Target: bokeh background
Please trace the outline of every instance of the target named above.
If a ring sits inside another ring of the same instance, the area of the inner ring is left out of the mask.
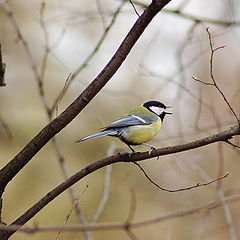
[[[57,149],[64,158],[65,169],[69,176],[91,163],[107,156],[109,152],[129,151],[120,141],[108,137],[77,144],[73,143],[78,139],[95,131],[137,106],[148,100],[158,100],[172,106],[173,115],[167,116],[160,132],[150,143],[157,147],[161,147],[188,142],[219,132],[236,124],[236,120],[216,88],[195,82],[191,76],[195,76],[206,82],[210,82],[209,66],[210,52],[208,35],[205,28],[209,27],[213,41],[214,47],[227,46],[215,52],[213,68],[216,81],[238,115],[239,113],[240,89],[239,75],[240,71],[240,5],[238,0],[211,1],[203,0],[173,0],[151,23],[135,46],[126,60],[119,70],[105,87],[81,113],[78,117],[56,136],[56,144],[49,142],[11,182],[7,187],[3,196],[2,220],[8,223],[13,221],[43,196],[64,180],[64,175],[58,159]],[[138,17],[130,2],[112,1],[107,0],[73,1],[8,0],[0,2],[0,40],[2,47],[3,60],[6,64],[6,87],[0,88],[0,162],[1,168],[24,147],[49,121],[49,116],[46,111],[46,105],[51,108],[66,84],[66,80],[69,74],[74,74],[95,48],[112,20],[118,8],[120,11],[105,38],[88,63],[72,80],[61,99],[52,111],[51,119],[66,108],[86,87],[108,62]],[[173,189],[191,186],[199,182],[207,182],[228,172],[229,176],[220,183],[183,192],[175,193],[163,192],[150,183],[134,164],[118,164],[94,172],[72,187],[78,196],[88,183],[88,188],[80,198],[78,204],[87,222],[91,222],[106,191],[107,202],[97,220],[98,223],[125,223],[132,205],[136,207],[133,222],[152,219],[184,210],[197,208],[233,195],[240,193],[240,173],[239,150],[223,143],[216,143],[206,147],[142,162],[141,164],[153,180],[163,187]],[[221,207],[139,228],[132,230],[138,239],[240,239],[240,202]],[[73,203],[67,190],[37,214],[26,226],[61,226]],[[92,239],[130,239],[124,230],[116,231],[97,231],[90,233]],[[39,232],[32,235],[17,232],[11,239],[54,239],[55,232]],[[86,239],[83,232],[62,232],[58,239]],[[138,1],[133,3],[140,14],[150,1]],[[80,224],[79,216],[73,211],[67,225]],[[39,94],[38,73],[43,84],[43,96]],[[135,147],[139,151],[148,150],[144,147]],[[232,142],[239,144],[237,136]]]

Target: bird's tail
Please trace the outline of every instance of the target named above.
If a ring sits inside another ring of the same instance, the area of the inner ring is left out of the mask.
[[[109,129],[110,130],[105,130],[91,135],[84,137],[76,141],[76,143],[85,141],[91,139],[103,136],[105,136],[113,132],[113,131]]]

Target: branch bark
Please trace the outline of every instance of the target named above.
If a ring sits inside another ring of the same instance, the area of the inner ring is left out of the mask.
[[[41,149],[53,137],[71,122],[86,106],[107,83],[120,67],[126,58],[136,42],[142,34],[148,25],[160,10],[172,0],[152,0],[152,2],[138,19],[123,41],[119,48],[109,62],[99,74],[91,83],[76,99],[67,109],[54,119],[39,132],[11,161],[0,170],[0,197],[1,197],[7,185],[18,173]],[[0,232],[0,239],[8,239],[13,233]]]
[[[14,226],[19,225],[19,228],[27,222],[46,206],[50,202],[67,189],[74,184],[86,176],[99,169],[108,165],[121,162],[134,162],[149,159],[154,157],[172,154],[194,149],[214,143],[221,141],[226,141],[236,135],[240,135],[240,126],[237,125],[227,130],[219,133],[196,141],[184,144],[168,147],[152,150],[151,155],[147,152],[131,153],[132,154],[126,153],[116,154],[116,155],[99,160],[96,162],[89,165],[78,172],[59,185],[54,189],[48,193],[35,204],[30,208],[9,226]],[[3,236],[1,239],[8,239],[3,237],[7,236],[8,237],[16,231],[16,229],[11,232],[2,232]]]
[[[0,46],[0,87],[2,87],[6,86],[6,85],[4,78],[6,65],[7,64],[3,63],[2,58],[1,43]]]
[[[153,0],[149,6],[138,19],[110,61],[95,79],[91,83],[77,98],[67,109],[54,119],[39,132],[17,155],[4,167],[0,170],[0,187],[1,185],[0,193],[2,193],[8,183],[36,154],[48,141],[70,123],[83,109],[96,95],[106,84],[116,72],[120,67],[123,62],[126,58],[136,42],[154,17],[165,5],[172,0]]]

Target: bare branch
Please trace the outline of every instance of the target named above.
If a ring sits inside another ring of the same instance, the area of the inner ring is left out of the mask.
[[[44,108],[47,114],[49,121],[51,121],[51,113],[50,109],[45,93],[43,86],[44,84],[44,78],[46,70],[48,56],[49,56],[50,47],[49,46],[49,39],[48,34],[44,20],[45,3],[46,2],[42,1],[40,12],[40,25],[42,28],[44,34],[45,44],[44,55],[42,61],[40,73],[38,72],[37,67],[36,61],[32,52],[28,45],[27,41],[23,35],[21,30],[16,20],[12,11],[5,2],[3,5],[5,11],[12,23],[15,31],[16,31],[18,39],[23,44],[25,52],[29,58],[32,65],[32,69],[36,80],[39,92],[40,97],[44,105]],[[52,140],[53,146],[56,152],[58,159],[59,164],[65,179],[69,178],[68,172],[64,163],[65,161],[64,157],[60,148],[57,141],[56,137],[53,137]],[[82,213],[78,205],[76,205],[75,211],[81,223],[85,224],[86,222]],[[64,94],[66,90],[66,86],[64,86],[63,90],[62,90],[58,99],[57,100],[56,112],[58,113],[58,105]],[[69,188],[70,197],[73,203],[74,202],[75,196],[73,189]],[[67,84],[69,77],[65,80],[65,85]],[[90,239],[89,235],[86,239]],[[55,47],[57,43],[56,41]]]
[[[97,44],[94,48],[90,54],[84,61],[72,74],[69,80],[68,79],[68,83],[65,87],[65,92],[67,91],[70,86],[72,82],[78,75],[88,64],[98,51],[106,38],[110,30],[114,24],[120,12],[126,1],[127,0],[124,0],[120,5],[113,15],[113,17],[110,23],[104,32]],[[54,110],[58,102],[59,96],[58,96],[55,101],[51,109],[51,114]]]
[[[46,126],[22,149],[9,163],[0,170],[0,194],[3,193],[6,186],[16,175],[37,153],[46,143],[65,127],[77,116],[96,95],[107,83],[121,66],[135,44],[151,21],[162,8],[172,0],[153,0],[149,6],[137,20],[136,22],[125,38],[116,52],[109,62],[99,74],[68,108]],[[22,42],[32,61],[32,67],[36,74],[39,84],[41,83],[39,74],[36,69],[36,65],[31,53],[26,42],[22,37]],[[39,205],[34,207],[34,211],[30,210],[29,214],[33,216],[47,204],[43,202]],[[55,194],[59,195],[62,191],[67,190],[60,187],[60,193],[55,192],[53,195],[49,193],[46,199],[48,203],[55,198]],[[0,239],[6,239],[14,233],[12,232],[0,233]],[[30,219],[23,216],[18,219],[20,226]],[[20,30],[14,18],[11,18],[16,29]],[[7,11],[10,8],[5,8],[9,17],[12,17],[12,11]],[[89,173],[89,172],[87,167],[84,171],[84,175]],[[68,188],[74,183],[70,181],[70,185],[64,185]],[[18,30],[18,35],[20,34]],[[71,177],[66,182],[68,182]]]
[[[11,138],[12,138],[12,134],[10,129],[7,123],[3,118],[0,113],[0,123],[5,131],[8,137]]]
[[[213,202],[198,208],[189,209],[189,210],[182,211],[175,213],[169,214],[165,216],[161,216],[154,219],[147,220],[143,221],[139,221],[138,223],[133,223],[131,227],[133,228],[142,226],[149,225],[172,219],[176,219],[176,218],[185,216],[195,214],[204,210],[209,210],[217,208],[227,203],[228,204],[238,201],[240,201],[240,195],[236,195],[225,199],[225,202],[219,201]]]
[[[45,108],[49,121],[51,121],[51,111],[49,105],[47,104],[46,97],[45,93],[43,89],[44,80],[47,66],[47,62],[49,55],[51,47],[50,46],[49,39],[49,35],[47,29],[47,27],[44,20],[44,14],[46,6],[46,4],[44,0],[43,0],[41,4],[40,13],[40,17],[39,21],[44,35],[44,55],[42,61],[40,73],[41,78],[40,79],[40,84],[38,84],[39,90],[41,93],[41,97],[44,103]],[[64,179],[67,179],[69,176],[65,163],[65,159],[60,148],[56,137],[53,137],[52,140],[53,146],[56,152],[58,158],[58,162],[60,166],[60,168],[64,176]],[[71,75],[72,74],[69,74],[65,81],[64,87],[63,88],[57,100],[56,109],[56,117],[58,114],[58,110],[59,104],[64,95],[66,91],[66,86],[68,82]],[[80,205],[75,204],[75,209],[74,207],[77,217],[78,215],[79,220],[82,224],[86,224],[86,222],[83,214],[79,206]],[[73,204],[74,204],[76,197],[74,190],[71,188],[69,188],[69,192],[70,198]],[[89,232],[85,232],[85,237],[87,240],[91,240],[91,237]],[[58,42],[59,42],[59,39],[52,45],[56,47]],[[64,32],[62,32],[61,36]]]
[[[192,186],[188,187],[186,187],[178,189],[174,189],[174,190],[161,187],[161,186],[156,183],[150,178],[146,172],[141,166],[141,165],[136,162],[132,162],[136,165],[137,165],[144,174],[147,179],[154,185],[160,189],[164,191],[171,192],[176,192],[185,191],[200,187],[209,185],[213,183],[223,179],[227,177],[229,174],[229,172],[222,176],[208,182],[204,183],[198,183]]]
[[[201,147],[213,143],[220,141],[225,141],[236,135],[240,135],[240,129],[238,125],[233,127],[228,130],[215,135],[210,136],[197,141],[175,146],[156,149],[152,150],[150,157],[149,152],[135,153],[125,153],[119,154],[99,160],[96,162],[89,165],[78,172],[59,185],[42,198],[30,208],[10,225],[17,225],[21,226],[27,222],[36,214],[50,202],[67,189],[78,181],[96,170],[111,164],[114,164],[120,162],[133,162],[140,161],[155,157],[181,152],[192,149]],[[11,235],[14,232],[7,232],[7,236]]]
[[[181,217],[195,214],[203,211],[204,210],[210,210],[215,209],[224,205],[225,204],[231,204],[240,201],[240,195],[238,194],[225,198],[225,201],[215,201],[197,208],[194,208],[162,216],[157,217],[152,219],[140,221],[133,223],[129,224],[129,229],[136,228],[144,226],[146,226],[158,223]],[[100,223],[98,224],[86,226],[68,226],[64,227],[63,231],[77,232],[84,231],[88,231],[111,230],[124,230],[125,228],[125,224],[120,223],[108,224],[104,224]],[[27,227],[23,227],[19,229],[19,225],[15,225],[7,226],[3,224],[0,224],[0,230],[3,231],[16,231],[23,232],[31,234],[38,232],[44,232],[59,231],[60,227],[53,226],[41,227],[36,226],[32,228]]]
[[[102,6],[100,0],[96,0],[96,3],[99,14],[101,19],[104,30],[106,28],[105,25],[105,21],[103,13]]]
[[[191,20],[197,23],[208,23],[217,25],[222,26],[228,27],[237,25],[236,26],[240,25],[240,21],[229,21],[217,20],[209,18],[199,17],[186,13],[185,14],[182,10],[185,5],[181,6],[177,8],[179,9],[174,10],[170,9],[164,9],[163,12],[172,14],[182,18]],[[145,8],[147,7],[147,5],[143,3],[137,1],[133,1],[134,4],[142,7]]]
[[[135,192],[133,188],[129,189],[132,191],[130,191],[131,193],[131,197],[130,208],[129,212],[125,225],[129,225],[132,221],[135,213],[136,207],[136,197]]]
[[[55,136],[52,140],[52,142],[57,154],[58,162],[60,166],[62,172],[65,180],[69,177],[69,174],[66,167],[65,160],[65,159],[62,153],[61,148],[60,148],[56,138]],[[86,221],[84,217],[83,213],[80,208],[78,204],[76,204],[75,207],[75,211],[77,216],[79,220],[83,225],[86,224]],[[71,186],[68,190],[70,198],[72,202],[73,204],[76,198],[77,198],[75,193],[72,187]],[[91,240],[91,238],[90,233],[86,231],[85,233],[85,237],[87,240]]]
[[[129,34],[124,41],[117,52],[109,63],[97,77],[79,97],[61,114],[52,121],[34,138],[26,146],[15,158],[0,171],[0,195],[3,192],[5,187],[8,183],[32,158],[52,137],[55,143],[55,135],[59,132],[69,123],[74,119],[77,115],[94,97],[105,85],[121,65],[124,60],[127,56],[133,45],[135,40],[141,35],[145,28],[136,28],[135,34]],[[136,161],[140,161],[156,157],[197,148],[209,144],[217,143],[222,148],[224,142],[233,146],[228,140],[234,136],[240,135],[239,117],[235,114],[239,124],[228,130],[215,135],[204,138],[190,143],[153,150],[150,156],[149,152],[129,154],[125,153],[107,157],[89,165],[69,178],[47,194],[38,202],[37,202],[8,227],[6,234],[0,234],[0,239],[5,239],[29,220],[49,203],[79,180],[100,168],[107,166],[109,171],[111,164],[119,162],[132,162],[138,165],[150,182],[160,188],[157,184],[152,181],[145,171]],[[129,214],[126,223],[116,226],[112,226],[113,228],[125,230],[128,235],[131,239],[138,239],[133,233],[132,228],[145,225],[135,225],[132,221],[135,211],[136,204],[134,195],[131,205]],[[155,12],[157,7],[159,9],[160,0],[153,0],[152,4],[153,12],[148,14],[148,8],[139,18],[135,26],[138,24],[145,15],[149,14],[149,18],[143,25],[147,26],[156,13]],[[216,179],[201,184],[199,183],[191,187],[174,190],[164,189],[164,191],[172,192],[188,190],[201,186],[205,186],[225,178],[227,174]],[[166,220],[198,212],[202,210],[197,209],[189,210],[163,219]],[[57,115],[59,102],[63,95],[69,85],[69,79],[67,79],[63,89],[55,103]],[[214,78],[212,67],[210,70],[213,83],[207,83],[197,78],[194,80],[206,85],[218,86]],[[209,31],[210,47],[212,51],[212,55],[210,61],[211,66],[213,63],[213,54],[224,46],[213,49],[211,39]],[[43,83],[45,68],[46,64],[44,58],[42,64],[39,74]],[[82,227],[83,231],[87,232],[94,229],[95,225],[88,225],[83,222]],[[103,211],[105,203],[101,206],[108,194],[104,191],[102,201],[99,208],[101,213]],[[60,162],[64,160],[61,150],[56,148]],[[150,219],[150,223],[145,221],[146,225],[155,223],[162,220],[156,219]],[[54,108],[47,107],[50,120]],[[109,188],[109,183],[106,172],[105,189]],[[204,209],[211,209],[217,206],[215,201],[215,205],[208,206]],[[227,202],[224,198],[220,198],[224,207]],[[65,231],[65,222],[59,231]],[[47,43],[45,53],[48,54],[49,48]],[[37,225],[34,230],[39,230]],[[45,95],[42,91],[43,100]],[[195,25],[199,24],[196,20]],[[16,223],[18,226],[14,229]],[[233,114],[236,112],[232,109]],[[66,172],[65,176],[69,175]],[[203,98],[196,98],[201,100]]]
[[[140,17],[139,13],[137,11],[136,7],[135,7],[133,2],[131,1],[133,0],[129,0],[129,1],[133,8],[138,17]]]
[[[214,83],[211,83],[205,82],[201,80],[194,76],[192,76],[192,79],[205,85],[212,86],[214,86]]]
[[[49,40],[49,36],[45,22],[44,17],[45,10],[46,8],[46,4],[44,0],[43,0],[41,4],[40,13],[40,20],[39,18],[40,25],[42,29],[44,37],[44,54],[41,65],[40,74],[41,77],[38,85],[40,93],[41,98],[44,104],[45,108],[49,121],[51,121],[51,111],[49,106],[46,100],[46,96],[43,87],[46,70],[47,66],[47,62],[49,55],[51,47],[50,46]],[[59,165],[62,172],[64,176],[65,181],[69,176],[65,162],[65,159],[62,152],[60,148],[56,137],[53,137],[52,140],[53,146],[56,152]],[[68,82],[71,75],[72,74],[69,74],[65,81],[64,87],[63,88],[57,100],[56,109],[56,117],[58,114],[58,110],[59,104],[64,95],[66,91],[66,86]],[[79,219],[79,220],[82,224],[86,224],[86,221],[84,217],[83,213],[80,208],[79,205],[75,204],[75,208],[74,209]],[[74,188],[69,188],[69,195],[71,200],[74,205],[76,197],[74,190],[72,189]],[[91,237],[89,232],[85,232],[85,239],[90,240],[91,240]],[[56,47],[59,40],[55,40],[57,41],[52,45]],[[60,36],[64,33],[62,31],[62,33]]]
[[[219,87],[216,82],[213,74],[213,62],[214,52],[225,47],[226,46],[221,46],[214,49],[212,43],[212,39],[211,34],[209,30],[209,28],[206,29],[206,30],[208,34],[210,47],[211,51],[210,64],[210,72],[211,78],[214,84],[214,85],[219,92],[222,96],[224,100],[232,112],[238,122],[239,126],[240,124],[240,120],[232,107],[227,99],[224,94]]]
[[[210,48],[211,52],[210,59],[210,74],[212,82],[213,83],[208,83],[201,80],[193,76],[192,77],[194,80],[203,84],[206,85],[214,86],[221,95],[236,119],[239,125],[240,125],[240,120],[233,108],[227,99],[223,92],[218,85],[214,77],[213,70],[213,63],[214,53],[218,50],[223,48],[226,46],[220,46],[214,49],[213,47],[211,34],[208,27],[206,30],[208,34]]]
[[[233,222],[230,209],[229,208],[228,203],[226,203],[225,198],[224,191],[221,189],[217,183],[213,183],[211,186],[215,188],[216,191],[220,201],[221,201],[225,204],[222,205],[226,220],[229,227],[229,229],[231,234],[232,240],[236,240],[237,239],[234,227],[233,226]],[[198,172],[201,177],[207,181],[211,181],[211,178],[207,175],[205,171],[194,163],[194,161],[189,162],[191,163],[190,165],[194,170]]]
[[[95,223],[104,209],[106,204],[109,197],[110,179],[111,169],[112,169],[111,165],[108,165],[106,169],[105,178],[104,190],[103,197],[100,203],[96,213],[95,214],[92,219],[91,224]],[[107,157],[109,157],[113,155],[116,148],[117,147],[113,144],[109,149],[107,155]]]
[[[60,102],[67,90],[67,84],[71,76],[71,72],[67,77],[65,81],[65,83],[62,90],[57,99],[56,104],[56,117],[58,116],[58,112],[59,104]]]
[[[48,113],[50,111],[48,103],[46,97],[44,93],[43,84],[41,76],[37,68],[37,63],[32,51],[29,46],[27,41],[24,36],[12,11],[6,3],[5,2],[0,6],[4,9],[4,13],[5,12],[12,23],[14,30],[16,33],[16,39],[21,42],[26,53],[28,57],[31,64],[32,70],[33,72],[38,86],[39,94],[41,97],[44,104],[44,106],[47,110]]]
[[[126,221],[124,225],[124,228],[129,237],[133,240],[137,240],[137,238],[133,233],[130,228],[131,224],[132,223],[136,208],[136,198],[134,189],[131,188],[131,200],[130,205],[131,203],[129,213]]]
[[[126,232],[131,239],[133,240],[137,240],[137,238],[129,228],[126,228]]]
[[[235,144],[234,144],[228,140],[226,140],[226,144],[227,143],[235,148],[240,149],[240,146],[239,146]]]
[[[4,78],[6,65],[4,62],[3,64],[2,57],[1,43],[0,45],[0,87],[2,87],[6,86],[5,80]]]
[[[63,224],[60,229],[57,233],[54,238],[54,240],[56,240],[62,231],[67,222],[69,218],[72,213],[73,210],[77,204],[80,198],[84,193],[88,187],[88,183],[82,191],[81,191],[80,195],[76,198],[75,199],[71,208],[64,221]]]
[[[1,192],[7,184],[32,158],[47,142],[66,126],[76,117],[106,84],[116,72],[118,70],[130,51],[145,29],[154,17],[170,0],[166,0],[164,1],[153,1],[136,22],[124,40],[115,54],[109,62],[96,78],[90,84],[77,98],[67,109],[54,119],[37,134],[9,163],[4,167],[0,171],[0,180]]]
[[[42,60],[42,64],[40,72],[41,77],[40,82],[41,80],[41,84],[43,84],[43,80],[44,81],[48,58],[50,49],[49,48],[49,39],[48,32],[46,28],[46,26],[44,20],[44,14],[46,5],[45,1],[42,1],[40,11],[40,20],[39,18],[40,25],[42,29],[44,36],[44,45],[45,43],[44,50],[44,55]]]

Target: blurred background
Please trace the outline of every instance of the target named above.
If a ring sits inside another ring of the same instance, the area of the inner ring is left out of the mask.
[[[239,48],[240,32],[240,3],[236,0],[213,1],[181,0],[172,0],[163,11],[156,16],[137,43],[122,66],[105,87],[73,121],[57,135],[54,142],[49,142],[11,182],[7,187],[3,196],[2,218],[5,223],[11,223],[43,196],[63,181],[89,164],[114,153],[128,151],[127,147],[118,140],[106,137],[77,144],[73,143],[78,139],[94,132],[147,100],[158,100],[172,106],[173,115],[166,117],[160,133],[149,143],[157,147],[164,147],[188,142],[202,138],[229,128],[237,123],[232,113],[215,87],[205,85],[193,80],[193,75],[205,82],[211,82],[210,73],[210,48],[206,28],[209,27],[214,47],[227,46],[215,52],[213,66],[214,78],[234,109],[239,115],[240,87],[240,52]],[[1,168],[14,157],[49,121],[64,110],[88,85],[109,61],[138,17],[129,1],[91,0],[66,1],[58,0],[47,1],[29,0],[21,1],[9,0],[0,2],[0,41],[2,49],[3,60],[6,64],[5,87],[0,88],[0,162]],[[132,222],[147,220],[207,205],[240,193],[240,173],[239,150],[224,143],[216,143],[202,148],[145,161],[140,164],[153,180],[161,186],[170,189],[182,188],[210,181],[229,172],[229,176],[216,184],[177,193],[163,192],[149,182],[135,164],[118,164],[96,171],[72,187],[77,197],[85,187],[89,186],[80,198],[78,204],[82,214],[72,213],[66,226],[80,224],[83,220],[89,224],[96,215],[96,223],[124,223],[135,205],[136,206]],[[240,239],[240,201],[231,204],[170,220],[133,229],[137,239],[180,239]],[[37,214],[26,226],[61,226],[73,203],[69,191],[66,191]],[[57,239],[131,239],[124,230],[113,231],[95,231],[90,233],[76,232],[62,232]],[[55,232],[39,232],[32,235],[24,233],[15,233],[10,239],[54,239]],[[149,1],[132,1],[140,15]],[[134,147],[138,151],[147,151],[146,147]],[[239,140],[236,136],[231,142],[239,145]],[[105,201],[104,205],[98,215],[99,204]],[[59,156],[65,160],[63,166],[59,162]]]

